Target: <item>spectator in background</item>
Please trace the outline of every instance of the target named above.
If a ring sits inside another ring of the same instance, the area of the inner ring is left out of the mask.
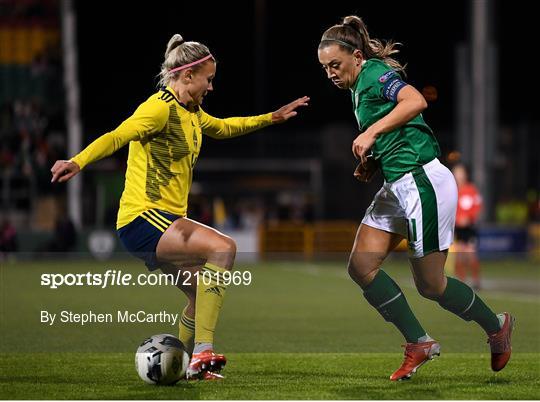
[[[18,248],[17,241],[17,235],[16,230],[12,223],[7,219],[3,219],[0,229],[0,261],[3,260],[10,253],[16,252]]]
[[[55,226],[54,237],[48,244],[45,251],[52,252],[67,252],[74,251],[77,243],[77,233],[75,227],[73,223],[67,216],[61,215],[56,221]]]
[[[475,290],[479,290],[481,286],[480,273],[480,266],[477,254],[476,247],[477,232],[476,225],[482,206],[482,199],[475,185],[469,181],[469,175],[466,167],[462,164],[456,164],[452,170],[458,187],[458,202],[456,216],[455,239],[455,249],[456,253],[455,264],[455,275],[459,280],[466,281],[468,272],[470,272],[472,279],[472,285]]]
[[[527,191],[528,213],[528,217],[531,222],[536,222],[540,221],[540,196],[539,192],[535,189],[532,188]]]

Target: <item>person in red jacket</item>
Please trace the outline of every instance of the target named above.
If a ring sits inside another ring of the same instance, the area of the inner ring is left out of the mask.
[[[480,265],[476,250],[476,241],[477,235],[476,224],[482,208],[482,199],[475,185],[469,181],[468,173],[466,167],[462,164],[457,164],[453,169],[453,173],[457,183],[458,189],[458,202],[456,215],[455,236],[456,259],[455,268],[455,274],[458,279],[465,281],[467,276],[467,272],[470,272],[472,280],[472,285],[475,290],[480,289]]]

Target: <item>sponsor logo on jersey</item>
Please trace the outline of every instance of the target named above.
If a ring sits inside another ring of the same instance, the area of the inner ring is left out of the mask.
[[[379,77],[378,81],[382,83],[386,82],[389,78],[396,74],[395,71],[392,70],[385,73]]]

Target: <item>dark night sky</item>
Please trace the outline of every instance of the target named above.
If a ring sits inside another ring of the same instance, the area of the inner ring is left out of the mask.
[[[205,110],[218,117],[268,112],[299,96],[308,95],[312,97],[311,108],[302,112],[302,118],[290,123],[290,128],[313,129],[334,120],[354,122],[348,93],[335,89],[325,77],[317,61],[316,50],[322,31],[347,14],[363,16],[372,37],[397,40],[404,44],[399,60],[408,63],[408,82],[420,89],[426,85],[435,85],[439,91],[439,98],[425,113],[425,117],[436,131],[452,130],[453,126],[454,68],[454,46],[468,37],[468,1],[419,3],[341,1],[314,6],[312,2],[267,1],[265,25],[264,72],[256,67],[254,3],[250,1],[210,3],[200,2],[166,2],[165,1],[119,3],[112,7],[97,6],[95,2],[77,2],[78,32],[83,125],[87,136],[94,137],[113,128],[153,92],[166,44],[172,34],[179,33],[187,40],[201,41],[209,47],[219,61],[214,93],[205,100]],[[521,97],[521,88],[508,79],[515,56],[528,54],[527,44],[534,40],[528,33],[532,18],[518,2],[498,0],[494,5],[496,28],[494,35],[500,46],[500,118],[502,122],[513,122],[528,116],[530,109],[518,109],[516,99]],[[262,93],[263,108],[258,107],[256,94]]]

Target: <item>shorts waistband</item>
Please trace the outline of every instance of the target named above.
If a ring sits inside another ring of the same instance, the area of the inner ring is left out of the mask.
[[[410,172],[409,173],[413,174],[422,172],[422,170],[426,172],[431,170],[441,165],[441,162],[437,159],[439,158],[436,158],[431,161],[423,165],[416,168]]]
[[[427,163],[421,166],[419,166],[406,174],[394,182],[390,184],[394,184],[402,182],[408,180],[409,177],[419,173],[426,172],[428,172],[442,165],[438,158],[434,158],[434,159]]]

